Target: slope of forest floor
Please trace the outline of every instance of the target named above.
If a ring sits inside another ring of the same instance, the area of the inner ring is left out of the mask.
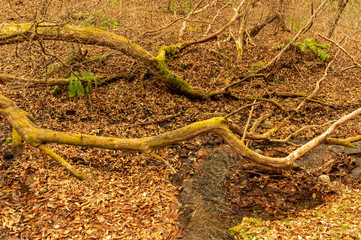
[[[237,232],[238,239],[255,237],[261,239],[361,239],[359,216],[361,212],[359,149],[351,151],[343,147],[331,149],[324,144],[297,162],[305,168],[293,170],[276,170],[252,164],[238,157],[214,134],[204,134],[186,142],[157,150],[157,154],[168,161],[178,173],[173,174],[163,163],[147,154],[51,144],[51,148],[88,176],[93,182],[77,180],[38,149],[25,145],[20,155],[13,154],[11,144],[7,143],[12,131],[6,119],[0,116],[0,239],[226,239]],[[55,91],[53,86],[13,83],[1,87],[0,92],[34,117],[39,126],[53,130],[122,138],[139,138],[177,129],[194,122],[227,115],[247,103],[246,95],[269,98],[280,102],[290,111],[304,99],[279,97],[272,93],[288,92],[310,94],[323,74],[328,62],[323,61],[309,51],[305,53],[294,47],[287,51],[268,79],[255,78],[232,89],[232,95],[241,96],[237,101],[225,95],[213,100],[201,101],[191,100],[170,91],[153,75],[145,72],[145,67],[131,58],[102,47],[82,45],[82,51],[93,57],[111,53],[105,61],[92,61],[86,64],[86,70],[96,74],[124,73],[123,77],[93,88],[85,97],[69,97],[66,85]],[[170,69],[203,93],[214,91],[262,66],[280,51],[276,47],[293,36],[295,32],[281,32],[271,24],[254,38],[255,46],[248,45],[241,61],[237,62],[234,45],[224,34],[219,39],[190,47],[169,62]],[[348,64],[340,53],[331,67],[332,74],[323,82],[317,98],[328,105],[310,102],[273,137],[284,138],[304,125],[323,125],[360,107],[361,71],[356,68],[341,72]],[[122,23],[118,28],[110,30],[128,37],[154,53],[160,46],[177,42],[177,35],[181,22],[155,35],[142,35],[146,30],[159,28],[159,23],[174,21],[174,15],[150,6],[141,9],[123,1],[128,10],[116,14],[113,5],[107,1],[101,6],[107,14]],[[38,63],[36,51],[31,52],[27,43],[0,46],[3,57],[0,61],[0,73],[26,77],[42,77],[48,66]],[[265,155],[277,157],[284,156],[302,144],[323,132],[327,126],[306,130],[296,135],[291,144],[272,144],[254,141],[249,143],[251,148]],[[268,102],[264,102],[253,111],[253,121],[268,112],[271,116],[263,123],[259,133],[263,133],[286,117],[287,113]],[[45,46],[65,62],[72,54],[76,45],[46,40]],[[360,117],[338,128],[331,137],[343,138],[361,134]],[[82,1],[69,2],[75,14],[82,11],[97,12],[95,0],[93,6]],[[19,15],[31,15],[38,1],[32,1],[26,12],[21,0],[14,7]],[[4,10],[0,15],[1,22],[10,22],[14,14],[5,1],[0,1]],[[245,110],[231,117],[238,126],[245,126],[250,112]],[[322,25],[316,23],[306,37],[316,37]],[[52,77],[61,77],[68,69],[61,68],[54,70]],[[356,54],[358,49],[350,46],[349,53]],[[30,52],[35,56],[30,60],[25,57]],[[84,24],[79,20],[73,20],[71,24]],[[333,57],[337,50],[333,48],[329,52]],[[331,181],[323,181],[323,176],[328,176]],[[224,24],[221,20],[212,27]]]

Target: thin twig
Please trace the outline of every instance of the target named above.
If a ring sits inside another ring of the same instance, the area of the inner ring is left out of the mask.
[[[314,13],[310,18],[304,27],[300,29],[300,30],[288,44],[284,47],[282,49],[275,57],[262,68],[257,72],[265,71],[274,65],[276,63],[277,63],[285,51],[289,49],[291,45],[295,42],[302,33],[306,30],[316,17],[318,12],[322,9],[323,6],[326,2],[326,0],[322,2]]]
[[[168,28],[180,20],[184,19],[186,18],[182,17],[180,18],[179,18],[175,20],[169,24],[165,26],[158,29],[147,31],[142,34],[142,36],[147,35],[145,34],[150,34],[158,32]]]
[[[226,115],[224,118],[227,119],[232,116],[246,108],[248,108],[248,107],[257,105],[259,104],[258,102],[256,103],[248,104],[243,106],[236,110]]]
[[[163,118],[159,120],[145,122],[143,123],[139,123],[132,126],[141,126],[154,124],[158,124],[169,120],[177,117],[181,115],[179,112],[178,114],[170,115],[166,116]]]
[[[217,31],[199,40],[196,40],[191,42],[187,42],[183,44],[182,48],[188,47],[194,44],[203,43],[208,41],[214,38],[220,34],[224,31],[236,21],[241,16],[241,12],[243,4],[246,1],[244,0],[243,0],[235,10],[235,13],[230,21],[222,27]]]
[[[329,63],[327,66],[323,75],[316,83],[316,85],[314,89],[311,94],[310,94],[299,104],[295,110],[295,112],[298,112],[301,107],[309,100],[313,98],[314,98],[318,91],[320,87],[321,82],[328,76],[328,71],[332,63],[334,62],[335,58],[333,58]],[[337,56],[338,52],[336,52],[335,56]]]
[[[342,51],[353,61],[354,65],[359,66],[357,67],[361,68],[361,64],[356,61],[354,57],[350,54],[338,43],[329,38],[326,37],[320,34],[317,35],[332,43],[335,45]]]
[[[169,168],[172,173],[172,174],[176,174],[177,173],[175,169],[171,166],[169,162],[164,159],[160,156],[152,152],[151,151],[150,155],[155,158],[161,161]]]
[[[179,39],[182,40],[183,40],[184,30],[186,29],[186,25],[188,20],[193,14],[201,4],[204,0],[200,0],[197,4],[188,14],[184,20],[181,28],[179,32]]]
[[[217,12],[210,23],[209,24],[209,25],[205,33],[206,36],[209,32],[216,19],[221,11],[228,5],[233,1],[231,0],[228,2],[220,8],[219,8]]]
[[[282,143],[289,142],[290,139],[294,136],[303,131],[307,129],[314,128],[321,128],[330,124],[334,123],[336,121],[330,121],[326,123],[321,125],[310,125],[301,127],[301,128],[294,132],[290,134],[290,135],[283,139],[267,139],[271,142],[275,142]]]
[[[231,84],[227,86],[223,89],[225,91],[232,87],[233,87],[251,78],[262,77],[266,77],[266,74],[252,74],[250,75],[245,77],[238,81]]]
[[[246,125],[244,129],[243,135],[241,140],[243,143],[247,134],[247,130],[249,126],[251,118],[252,118],[253,111],[255,106],[253,105],[249,114],[249,115]]]

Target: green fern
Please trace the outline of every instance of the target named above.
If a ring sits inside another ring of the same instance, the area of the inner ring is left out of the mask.
[[[294,20],[289,19],[288,22],[289,25],[297,32],[299,32],[301,28],[301,24],[298,19],[294,19]]]
[[[46,76],[50,75],[52,72],[60,68],[62,65],[61,63],[53,63],[55,64],[50,64],[47,68],[45,73],[42,75]]]
[[[193,4],[189,1],[185,1],[184,3],[184,1],[180,1],[180,5],[178,7],[179,9],[183,9],[184,10],[189,11],[193,8]]]
[[[330,55],[323,51],[318,51],[317,53],[318,57],[324,61],[325,61],[329,60],[330,56]]]
[[[301,52],[306,52],[307,50],[308,49],[317,55],[321,60],[325,61],[329,60],[330,56],[327,52],[320,50],[323,49],[330,49],[330,45],[328,44],[323,44],[325,45],[319,44],[317,43],[314,38],[308,38],[310,39],[305,39],[305,41],[303,42],[297,42],[293,43],[293,45],[300,49]]]
[[[85,92],[88,93],[89,93],[92,86],[94,85],[96,87],[98,83],[98,82],[97,78],[87,71],[82,71],[81,74],[83,80],[87,82],[87,87],[86,85]]]
[[[307,43],[297,42],[296,41],[293,45],[297,47],[302,51],[300,52],[306,52],[308,46]]]
[[[70,73],[69,78],[68,93],[69,97],[80,96],[80,97],[84,96],[89,93],[92,87],[93,86],[97,87],[98,82],[97,78],[87,71],[81,71],[80,73],[78,72]],[[82,82],[86,82],[86,84],[85,89]],[[81,78],[79,80],[78,76],[79,77]]]
[[[61,89],[61,86],[57,85],[56,85],[53,90],[53,95],[58,95]]]
[[[83,26],[88,27],[94,25],[98,25],[101,29],[105,30],[106,28],[107,27],[116,28],[120,26],[120,24],[116,22],[107,16],[105,15],[103,11],[97,11],[99,12],[91,13],[79,13],[72,15],[72,19],[75,20],[84,20],[83,25]],[[113,4],[118,5],[116,6],[121,7],[120,3],[114,1]]]
[[[80,96],[84,96],[85,95],[84,90],[84,88],[80,80],[80,79],[77,77],[79,73],[77,72],[74,73],[76,74],[72,73],[70,75],[69,80],[68,91],[69,97],[73,97],[76,95]]]
[[[116,1],[111,2],[118,7],[121,8],[121,3],[120,3]]]

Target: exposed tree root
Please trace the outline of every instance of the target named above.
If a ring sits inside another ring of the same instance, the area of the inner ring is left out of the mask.
[[[346,139],[328,138],[326,138],[326,143],[330,144],[339,145],[355,148],[360,148],[352,144],[352,142],[356,142],[361,140],[361,135],[358,135],[358,136],[346,138]]]
[[[160,156],[154,153],[150,153],[151,156],[163,162],[168,168],[172,173],[172,174],[176,174],[177,173],[175,169],[170,165],[170,163]]]
[[[254,74],[244,77],[238,81],[235,82],[230,84],[223,88],[217,91],[210,92],[209,94],[208,94],[211,98],[216,96],[219,95],[225,94],[229,92],[229,89],[238,85],[243,82],[247,81],[247,80],[259,77],[261,77],[265,78],[267,76],[264,74]]]

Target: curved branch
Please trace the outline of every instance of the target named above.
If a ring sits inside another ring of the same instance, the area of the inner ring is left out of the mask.
[[[84,174],[76,169],[71,165],[64,159],[60,156],[54,152],[48,147],[45,145],[42,144],[37,147],[40,149],[44,152],[51,158],[58,162],[59,163],[73,175],[79,179],[81,180],[85,180],[85,178]]]
[[[165,59],[162,59],[155,57],[142,47],[119,35],[101,29],[86,27],[80,27],[69,25],[62,25],[50,24],[34,26],[30,23],[26,23],[22,24],[0,24],[0,45],[8,44],[40,39],[73,42],[84,44],[103,46],[119,51],[126,55],[143,62],[147,67],[165,83],[167,87],[181,94],[191,98],[202,99],[207,99],[206,95],[196,90],[184,80],[177,76],[169,70],[165,62]]]
[[[328,1],[324,0],[319,6],[314,13],[310,18],[308,21],[299,31],[293,38],[290,42],[287,43],[277,55],[262,68],[261,69],[260,68],[258,72],[266,71],[270,69],[275,63],[277,63],[285,51],[287,51],[290,47],[298,38],[302,33],[308,29],[309,25],[313,23],[313,20],[317,17],[317,13],[321,10],[323,6],[323,5]]]
[[[29,114],[24,111],[17,106],[11,100],[0,94],[0,113],[6,117],[12,126],[26,142],[35,147],[49,142],[63,144],[96,147],[117,150],[128,150],[149,153],[153,150],[187,140],[201,134],[211,132],[216,134],[223,138],[226,143],[229,144],[236,153],[245,158],[256,163],[267,166],[277,168],[288,168],[296,166],[293,162],[325,140],[327,136],[333,132],[336,127],[361,113],[361,107],[335,122],[322,134],[291,153],[287,157],[279,158],[268,157],[257,153],[248,148],[243,141],[237,138],[228,127],[228,120],[222,117],[218,117],[194,123],[179,129],[150,137],[127,139],[122,139],[106,137],[94,136],[83,134],[76,134],[45,129],[38,127],[33,121],[29,119]]]

